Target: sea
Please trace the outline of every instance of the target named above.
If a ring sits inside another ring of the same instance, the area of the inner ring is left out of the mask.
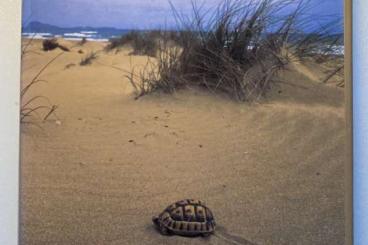
[[[25,38],[43,39],[58,38],[62,38],[68,40],[78,41],[84,38],[90,41],[96,41],[105,42],[111,39],[120,37],[130,32],[132,30],[125,29],[121,29],[106,27],[60,27],[42,23],[38,22],[31,22],[22,29],[22,36]],[[340,55],[344,55],[344,47],[343,43],[339,43],[328,48],[329,49],[328,54]],[[325,53],[325,47],[320,49],[316,49],[314,53]],[[143,32],[146,30],[140,30]]]
[[[27,25],[23,25],[22,32],[22,36],[26,38],[42,39],[57,38],[63,38],[67,40],[81,40],[84,38],[91,41],[99,41],[103,42],[113,38],[121,37],[131,30],[113,28],[107,27],[98,27],[100,28],[92,27],[60,27],[52,25],[40,23],[41,22],[32,22]]]
[[[69,32],[63,32],[58,31],[48,32],[22,32],[22,37],[27,38],[40,39],[61,38],[65,39],[66,40],[79,41],[85,38],[90,41],[96,41],[105,42],[111,40],[109,39],[120,37],[125,34],[129,31],[109,32],[110,33],[104,32],[100,32],[97,30],[91,31],[87,31],[79,30],[81,31]]]

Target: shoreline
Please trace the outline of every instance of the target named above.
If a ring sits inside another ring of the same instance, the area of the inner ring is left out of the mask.
[[[84,38],[68,38],[60,36],[49,36],[51,37],[37,36],[32,37],[30,36],[24,36],[22,33],[22,39],[26,39],[41,40],[52,39],[54,38],[69,41],[73,41],[77,42],[82,40]],[[92,42],[104,43],[109,42],[109,39],[102,39],[86,38],[87,41]]]
[[[53,35],[49,33],[35,33],[36,35],[32,37],[33,36],[28,35],[24,35],[24,33],[22,33],[22,39],[31,39],[38,40],[55,39],[53,38],[69,41],[77,42],[82,41],[84,37],[86,38],[86,40],[90,42],[107,43],[112,39],[115,38],[119,38],[116,36],[114,36],[110,38],[104,38],[98,39],[100,38],[94,38],[84,36],[78,37],[66,37],[59,35]],[[345,50],[345,45],[335,45],[331,47],[332,52],[325,55],[329,55],[344,56]],[[316,49],[315,54],[323,54],[323,51],[317,50]],[[50,34],[50,36],[48,35],[37,35],[40,34]]]

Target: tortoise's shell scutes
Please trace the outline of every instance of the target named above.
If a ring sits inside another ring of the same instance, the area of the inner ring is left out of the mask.
[[[213,233],[216,224],[213,215],[211,211],[202,201],[190,199],[185,199],[187,200],[182,200],[168,206],[159,216],[159,222],[168,229],[173,232],[177,234],[190,235],[196,235],[208,233]]]

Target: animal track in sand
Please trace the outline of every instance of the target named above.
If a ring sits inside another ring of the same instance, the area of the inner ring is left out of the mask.
[[[152,132],[145,134],[144,137],[145,138],[156,136],[157,136],[159,135],[155,132]]]
[[[171,132],[170,134],[174,136],[179,137],[179,135],[175,132]]]
[[[167,117],[170,117],[171,116],[171,112],[170,112],[166,110],[164,113],[165,113]]]
[[[64,69],[64,70],[69,69],[72,67],[76,66],[76,64],[72,63],[68,64],[67,64]]]

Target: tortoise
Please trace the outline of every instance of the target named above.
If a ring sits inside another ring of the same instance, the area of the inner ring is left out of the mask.
[[[152,221],[163,235],[201,236],[205,237],[210,235],[214,233],[215,228],[216,224],[211,210],[206,206],[204,202],[197,200],[190,199],[186,199],[174,203],[170,205],[158,216],[153,217]]]

